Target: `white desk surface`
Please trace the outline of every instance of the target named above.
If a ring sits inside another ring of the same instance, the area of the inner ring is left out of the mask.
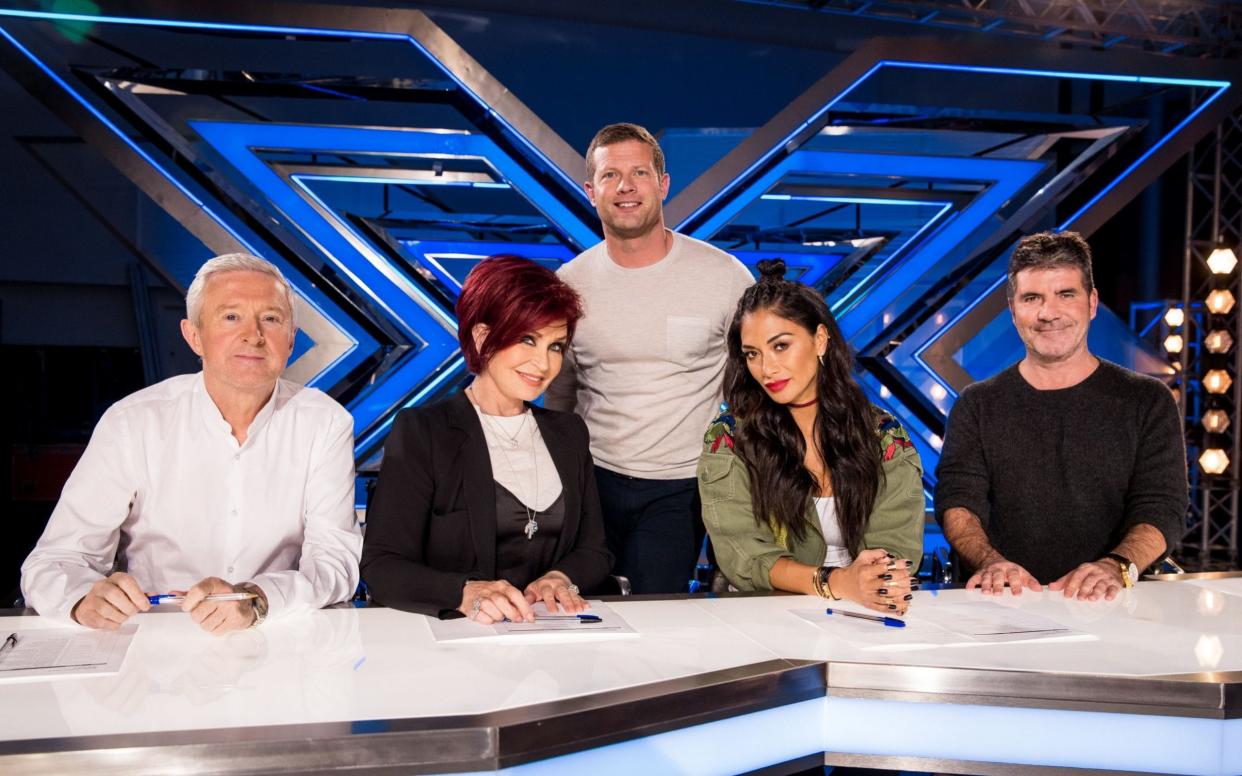
[[[788,613],[789,609],[824,606],[822,599],[799,596],[610,601],[639,633],[639,638],[550,644],[436,644],[424,617],[383,608],[325,610],[220,638],[208,636],[178,611],[139,615],[140,628],[120,673],[111,676],[0,683],[0,746],[0,753],[23,750],[21,740],[61,739],[57,749],[72,747],[67,738],[375,720],[403,720],[477,714],[555,702],[771,661],[825,661],[831,666],[950,667],[1025,672],[1123,677],[1146,683],[1151,676],[1188,675],[1177,681],[1208,683],[1219,695],[1220,682],[1241,683],[1242,661],[1242,586],[1226,579],[1218,585],[1144,582],[1112,603],[1071,602],[1051,593],[989,599],[1041,613],[1100,638],[1089,642],[1009,644],[899,652],[860,651]],[[917,592],[915,608],[983,597],[977,591]],[[0,631],[48,627],[39,617],[1,617]]]
[[[785,612],[789,609],[823,608],[823,602],[807,597],[737,598],[696,602],[739,632],[785,658],[841,662],[882,663],[894,665],[953,667],[1137,677],[1217,671],[1242,671],[1242,585],[1242,578],[1211,585],[1142,583],[1110,602],[1082,602],[1051,592],[986,597],[977,591],[954,590],[916,593],[911,613],[919,607],[981,599],[1047,616],[1063,625],[1098,636],[1098,640],[1060,643],[1032,642],[891,652],[859,649]],[[1220,592],[1237,589],[1237,595]]]
[[[744,637],[704,609],[684,601],[639,601],[614,604],[640,633],[640,638],[532,645],[436,644],[424,616],[384,608],[327,610],[224,637],[210,637],[179,612],[137,615],[140,626],[120,674],[90,678],[0,683],[0,737],[7,739],[83,736],[175,730],[471,714],[530,705],[772,660],[776,654]],[[45,626],[38,617],[0,617],[0,631]]]

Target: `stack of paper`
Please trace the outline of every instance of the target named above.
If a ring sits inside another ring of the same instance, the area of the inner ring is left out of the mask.
[[[857,648],[868,650],[910,650],[937,647],[965,647],[999,643],[1038,641],[1075,641],[1096,640],[1096,636],[1063,625],[1045,616],[987,601],[974,601],[955,604],[937,603],[912,610],[904,619],[905,627],[889,627],[865,620],[827,615],[824,608],[790,610],[792,614],[831,634],[838,636]],[[862,607],[848,606],[849,611],[867,612]]]
[[[10,634],[11,645],[0,653],[0,680],[22,678],[46,678],[66,675],[77,676],[118,672],[138,627],[136,624],[128,624],[116,631],[86,631],[76,628],[23,629]]]
[[[541,601],[532,606],[536,616],[535,623],[502,622],[492,625],[483,625],[468,619],[442,620],[427,618],[436,642],[457,642],[484,641],[490,643],[513,641],[527,643],[574,640],[584,638],[619,637],[637,637],[637,632],[615,611],[602,602],[590,601],[590,608],[584,612],[600,619],[597,623],[563,619],[564,612],[555,613],[558,619],[548,619],[549,613]]]

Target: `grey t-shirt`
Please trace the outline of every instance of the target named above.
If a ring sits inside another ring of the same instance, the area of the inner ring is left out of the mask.
[[[546,407],[575,410],[585,421],[591,434],[591,452],[599,466],[629,476],[658,480],[693,478],[705,428],[718,411],[725,360],[725,336],[740,295],[754,280],[749,272],[736,258],[704,242],[672,232],[673,244],[667,256],[653,265],[636,269],[623,268],[612,260],[603,241],[560,268],[558,274],[582,296],[585,308],[562,372],[547,392]]]
[[[1170,549],[1181,539],[1188,498],[1183,426],[1169,389],[1160,382],[1102,360],[1096,370],[1079,384],[1061,390],[1037,390],[1025,381],[1016,365],[963,391],[951,413],[937,473],[935,508],[939,522],[948,508],[963,507],[979,516],[992,546],[1010,561],[1020,564],[1042,583],[1050,583],[1084,562],[1098,559],[1113,550],[1131,526],[1147,522],[1161,531]]]

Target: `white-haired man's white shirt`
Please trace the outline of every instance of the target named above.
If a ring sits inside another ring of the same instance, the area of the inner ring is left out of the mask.
[[[354,509],[353,424],[351,415],[324,393],[281,379],[239,445],[206,390],[202,373],[171,378],[120,400],[105,413],[67,484],[40,540],[23,565],[21,585],[27,604],[45,616],[69,622],[72,608],[98,580],[115,570],[128,572],[149,594],[187,589],[208,576],[219,577],[231,583],[252,581],[266,592],[270,618],[349,599],[357,586],[361,536]]]

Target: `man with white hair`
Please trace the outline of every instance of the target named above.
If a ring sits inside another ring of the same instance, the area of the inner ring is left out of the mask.
[[[152,595],[185,591],[180,606],[205,630],[217,634],[258,624],[267,617],[307,610],[348,599],[357,585],[361,538],[354,514],[353,424],[351,416],[331,397],[280,378],[292,351],[296,329],[292,288],[274,264],[246,254],[227,254],[204,263],[189,288],[182,335],[202,361],[201,373],[174,377],[134,393],[108,408],[96,427],[88,446],[69,479],[38,543],[22,567],[22,588],[27,604],[44,616],[93,628],[116,629],[132,615],[150,609]],[[224,601],[216,596],[242,593],[254,597]]]

